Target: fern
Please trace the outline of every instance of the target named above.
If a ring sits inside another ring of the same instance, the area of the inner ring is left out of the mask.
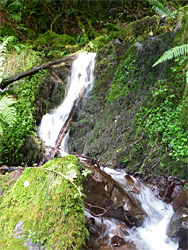
[[[15,123],[16,119],[16,109],[13,107],[11,106],[16,102],[13,98],[4,96],[4,97],[0,99],[0,135],[4,134],[3,133],[3,129],[5,125],[7,125],[11,126]]]
[[[167,60],[171,59],[175,57],[177,57],[181,55],[185,55],[188,54],[188,44],[183,44],[185,45],[177,46],[165,52],[158,60],[153,66],[153,67],[160,63],[161,63]]]
[[[177,46],[165,52],[158,60],[153,66],[153,67],[165,61],[179,56],[188,54],[188,44],[183,44],[185,45]],[[186,71],[185,74],[186,80],[187,85],[188,83],[188,71]]]
[[[11,36],[9,37],[5,37],[3,42],[0,46],[0,83],[2,82],[3,76],[4,67],[2,66],[5,59],[5,54],[7,51],[7,45],[9,41],[13,39],[13,37]]]
[[[168,8],[163,5],[163,4],[156,0],[151,0],[153,1],[150,1],[151,6],[152,4],[152,10],[153,8],[155,12],[160,16],[166,16],[164,17],[168,16],[171,16],[171,14],[168,9]]]

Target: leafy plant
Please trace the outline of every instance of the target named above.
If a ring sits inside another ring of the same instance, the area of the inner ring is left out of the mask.
[[[150,1],[151,6],[152,4],[152,9],[160,16],[166,16],[164,17],[168,16],[171,16],[171,14],[166,6],[165,6],[160,2],[156,0],[151,0],[153,1]]]
[[[150,3],[152,6],[152,8],[159,16],[164,17],[169,17],[169,16],[173,18],[174,18],[177,13],[177,10],[176,10],[171,13],[167,7],[162,4],[162,3],[157,0],[151,0]]]
[[[156,65],[165,61],[171,59],[175,57],[177,57],[181,55],[185,55],[188,54],[188,44],[183,44],[185,45],[177,46],[165,52],[158,60],[153,66],[157,66]]]
[[[188,155],[188,130],[187,132],[184,130],[180,120],[182,113],[182,111],[185,105],[184,103],[180,104],[175,108],[172,101],[175,96],[171,95],[159,106],[155,108],[142,107],[137,115],[138,123],[141,126],[145,128],[148,134],[149,138],[154,139],[154,137],[160,137],[162,141],[168,148],[170,152],[170,155],[178,161],[181,160],[187,163]]]
[[[3,133],[3,128],[7,125],[12,126],[16,121],[16,110],[12,105],[17,102],[13,99],[14,98],[4,96],[4,97],[0,99],[0,135],[4,134]]]
[[[182,55],[187,55],[188,53],[188,44],[184,44],[180,46],[177,46],[165,52],[158,60],[153,66],[153,67],[157,65],[158,64],[170,59],[181,56]],[[186,71],[186,83],[188,83],[188,71]]]
[[[4,66],[3,68],[3,63],[5,59],[5,54],[7,51],[7,47],[8,43],[14,38],[11,36],[7,37],[6,36],[3,40],[3,42],[0,46],[0,83],[2,82],[3,76]]]
[[[35,91],[37,87],[38,82],[43,78],[44,74],[41,70],[40,72],[31,78],[27,78],[26,82],[15,86],[14,93],[16,97],[17,95],[18,101],[14,104],[17,111],[14,124],[10,127],[4,129],[3,135],[0,139],[0,151],[1,155],[0,164],[7,164],[9,165],[14,164],[14,165],[23,163],[22,165],[28,164],[24,160],[25,155],[22,154],[22,150],[25,140],[30,136],[35,136],[36,129],[35,118],[34,119],[35,111]]]

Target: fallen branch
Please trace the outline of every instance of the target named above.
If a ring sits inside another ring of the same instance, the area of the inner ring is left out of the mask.
[[[48,161],[53,159],[58,151],[60,146],[62,142],[62,141],[69,130],[70,125],[72,121],[74,115],[76,111],[77,107],[79,103],[82,99],[84,95],[85,91],[85,87],[83,87],[79,94],[78,98],[75,100],[72,108],[67,119],[61,129],[59,133],[55,143],[55,147],[49,152],[45,155],[44,156],[42,160],[39,164],[39,167]]]
[[[14,167],[8,167],[10,166],[2,165],[4,166],[0,166],[0,173],[1,171],[6,172],[11,172],[17,170],[23,170],[26,168],[22,167],[18,167],[20,166],[16,167],[12,166]]]
[[[38,66],[36,66],[26,71],[3,79],[1,83],[1,88],[2,90],[8,86],[11,83],[18,80],[23,78],[27,76],[30,76],[34,74],[38,73],[38,71],[42,69],[46,69],[51,66],[54,65],[56,65],[60,63],[68,61],[73,60],[76,58],[76,55],[70,55],[72,56],[67,56],[62,58],[55,61],[49,62],[49,63]]]

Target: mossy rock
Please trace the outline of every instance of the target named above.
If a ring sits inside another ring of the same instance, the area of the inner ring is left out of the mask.
[[[102,48],[109,43],[110,39],[109,40],[108,36],[100,36],[90,41],[88,45],[85,47],[90,47],[92,51],[97,51]]]
[[[140,20],[135,21],[127,25],[121,29],[121,33],[123,41],[128,42],[136,40],[143,40],[147,38],[148,37],[157,35],[159,32],[159,26],[160,20],[158,16],[155,16],[151,17],[147,17]]]
[[[53,48],[54,49],[56,49],[64,47],[66,45],[74,45],[76,42],[74,38],[66,34],[60,35],[56,34],[55,32],[51,31],[48,30],[46,33],[42,34],[39,35],[36,40],[36,44],[40,45],[47,46],[47,45]]]
[[[50,44],[52,48],[60,48],[65,46],[66,45],[74,45],[76,42],[74,38],[66,34],[62,34],[64,35],[60,35],[52,40]]]
[[[42,167],[38,168],[26,168],[15,184],[4,196],[0,205],[1,209],[0,221],[1,229],[1,235],[0,242],[1,248],[5,250],[12,249],[16,250],[25,249],[30,249],[27,243],[29,238],[34,242],[38,242],[42,245],[45,245],[45,249],[67,249],[82,249],[85,240],[88,236],[88,232],[85,225],[85,216],[83,207],[83,197],[80,192],[82,175],[79,170],[79,164],[77,158],[69,155],[65,157],[53,160],[49,162]],[[21,225],[19,229],[17,225]]]

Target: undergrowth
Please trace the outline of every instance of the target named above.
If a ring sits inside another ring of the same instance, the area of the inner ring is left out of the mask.
[[[36,129],[35,112],[36,107],[35,100],[35,91],[38,85],[38,82],[43,79],[44,74],[43,70],[38,73],[30,78],[28,76],[26,81],[15,86],[13,93],[17,100],[14,105],[16,112],[15,120],[14,124],[10,127],[4,127],[3,134],[0,138],[0,153],[1,155],[0,164],[4,164],[11,165],[21,163],[22,155],[21,151],[20,151],[24,144],[26,137],[30,135],[35,136]],[[22,166],[26,163],[22,162]]]

